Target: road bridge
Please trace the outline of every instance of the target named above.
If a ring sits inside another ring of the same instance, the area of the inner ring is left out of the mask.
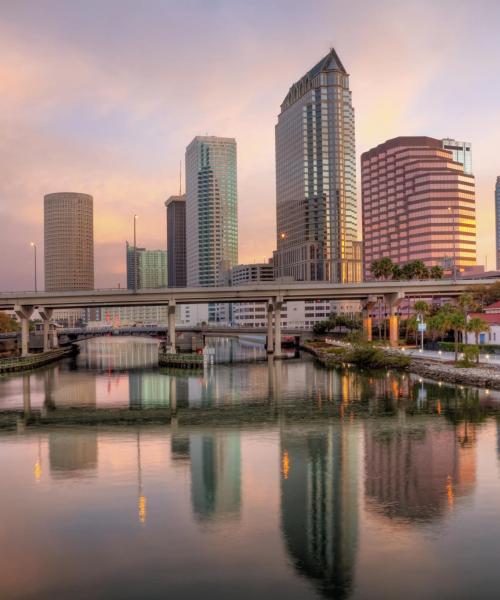
[[[358,299],[364,303],[364,326],[367,337],[371,339],[371,319],[368,311],[378,297],[383,297],[389,309],[389,327],[391,345],[396,346],[398,342],[398,306],[404,298],[428,298],[432,297],[453,298],[474,287],[491,285],[500,279],[461,279],[456,281],[449,280],[397,281],[377,281],[352,284],[332,284],[327,282],[271,283],[252,285],[215,287],[142,289],[136,291],[121,289],[62,292],[17,292],[0,294],[0,309],[14,309],[21,322],[22,342],[22,354],[28,354],[29,320],[35,309],[39,310],[44,326],[44,348],[49,349],[49,324],[54,309],[163,305],[168,306],[168,327],[169,351],[175,352],[176,306],[180,304],[259,302],[267,304],[267,346],[269,352],[281,353],[281,309],[285,301],[322,299],[337,300]]]

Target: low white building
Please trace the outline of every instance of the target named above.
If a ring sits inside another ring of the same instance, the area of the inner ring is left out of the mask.
[[[500,345],[500,301],[498,301],[491,305],[490,305],[484,309],[484,313],[468,313],[468,320],[476,317],[481,319],[487,323],[489,327],[489,331],[480,333],[479,336],[479,344],[495,344]],[[476,334],[469,332],[466,335],[467,343],[472,344],[476,344]]]

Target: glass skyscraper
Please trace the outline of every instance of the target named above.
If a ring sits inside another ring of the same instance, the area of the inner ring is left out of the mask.
[[[137,288],[151,289],[167,287],[167,252],[164,250],[148,250],[138,247],[134,254],[134,246],[126,242],[127,281],[127,289],[134,289],[135,268],[134,263],[134,257],[137,262]]]
[[[291,87],[282,104],[275,131],[276,145],[277,245],[274,260],[277,276],[291,276],[297,280],[310,281],[353,282],[361,280],[361,263],[359,249],[356,245],[357,237],[356,175],[354,112],[349,87],[349,77],[333,47],[327,55]]]
[[[196,136],[186,149],[186,242],[187,286],[215,286],[219,284],[222,273],[238,263],[237,184],[237,155],[235,139],[210,136]]]
[[[498,176],[496,181],[495,194],[495,205],[496,227],[496,269],[500,271],[500,176]]]
[[[443,148],[452,152],[454,161],[461,163],[464,167],[464,173],[468,175],[472,175],[472,153],[471,144],[468,142],[463,142],[447,138],[442,140]]]

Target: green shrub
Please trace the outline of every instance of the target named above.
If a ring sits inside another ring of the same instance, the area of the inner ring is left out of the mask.
[[[345,355],[346,362],[359,366],[376,369],[382,368],[395,369],[407,369],[410,363],[410,359],[408,356],[389,353],[380,348],[374,347],[367,344],[363,345],[359,344],[348,350]]]

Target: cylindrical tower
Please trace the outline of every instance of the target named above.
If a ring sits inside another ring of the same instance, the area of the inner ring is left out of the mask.
[[[45,269],[45,291],[52,291],[90,290],[94,289],[94,256],[93,233],[93,199],[91,195],[81,193],[64,192],[44,195],[44,247]]]

